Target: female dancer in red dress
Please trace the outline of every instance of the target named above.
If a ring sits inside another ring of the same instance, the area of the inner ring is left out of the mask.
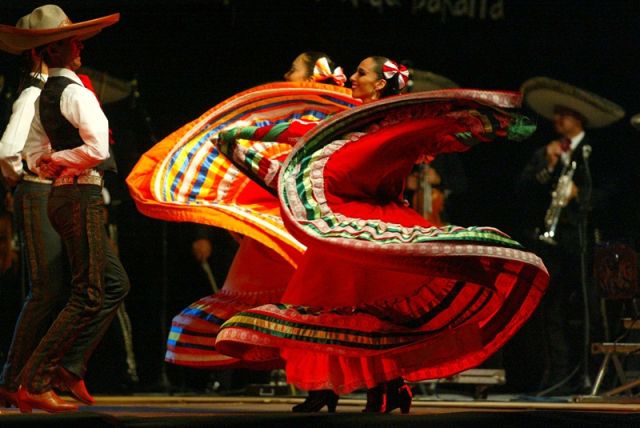
[[[404,68],[400,68],[392,61],[383,57],[370,57],[363,60],[359,65],[356,71],[350,78],[353,97],[360,100],[365,104],[387,96],[396,95],[405,87],[408,79],[408,71]],[[340,305],[338,301],[326,294],[322,297],[314,293],[314,297],[309,295],[303,280],[297,281],[293,280],[289,285],[282,301],[289,303],[328,307]],[[293,407],[293,412],[316,412],[320,410],[326,405],[329,412],[335,412],[339,396],[331,389],[310,389],[306,400],[302,403]],[[395,70],[385,76],[382,68],[386,64]],[[346,299],[351,305],[360,298],[352,295]],[[362,278],[366,278],[369,273],[363,272]],[[344,281],[340,273],[340,277],[335,279],[339,281]],[[397,389],[404,383],[401,378]],[[305,276],[301,270],[300,280]],[[368,399],[367,410],[371,407]],[[317,263],[319,259],[315,259],[313,263]],[[406,389],[405,394],[411,390]]]
[[[527,136],[534,130],[522,117],[505,109],[519,106],[520,94],[466,90],[441,91],[380,99],[401,89],[406,77],[403,69],[385,58],[371,57],[364,60],[351,78],[353,95],[362,99],[365,105],[335,115],[304,136],[280,169],[278,187],[285,226],[308,247],[282,298],[283,304],[265,305],[239,314],[225,322],[215,344],[223,353],[246,359],[264,359],[270,352],[285,359],[288,381],[313,393],[300,411],[335,410],[337,394],[368,388],[366,412],[388,412],[396,408],[408,413],[412,395],[402,379],[417,380],[445,377],[480,364],[507,341],[533,312],[549,280],[542,261],[498,230],[492,228],[447,226],[437,229],[409,208],[401,198],[404,179],[416,162],[427,160],[439,153],[465,150],[476,144],[500,137],[517,140]],[[219,141],[233,147],[224,132]],[[244,135],[242,130],[233,130],[230,135]]]

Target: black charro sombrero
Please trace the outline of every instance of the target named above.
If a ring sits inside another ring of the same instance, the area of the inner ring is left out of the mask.
[[[90,20],[73,23],[59,6],[50,4],[38,7],[29,14],[22,17],[15,26],[7,25],[0,25],[0,49],[13,54],[17,54],[30,49],[74,36],[84,40],[97,34],[104,28],[118,22],[120,17],[119,13],[113,14]]]
[[[576,87],[567,83],[546,77],[535,77],[528,80],[520,87],[526,104],[543,117],[552,120],[557,109],[567,109],[577,112],[585,119],[584,127],[593,128],[598,128],[607,126],[623,118],[625,114],[624,109],[618,105],[593,93]]]

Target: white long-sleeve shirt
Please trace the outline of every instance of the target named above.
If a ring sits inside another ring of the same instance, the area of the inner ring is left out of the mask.
[[[84,144],[78,147],[52,153],[52,163],[64,167],[60,176],[77,175],[82,171],[96,166],[109,157],[109,126],[108,121],[95,95],[89,89],[85,88],[78,76],[71,70],[64,68],[53,68],[49,70],[49,77],[60,76],[68,78],[79,84],[70,84],[62,92],[60,102],[60,109],[63,116],[77,129]],[[36,165],[41,156],[52,151],[51,144],[41,122],[39,111],[39,99],[35,107],[35,115],[27,139],[24,151],[24,156],[30,169],[35,172],[39,172]]]
[[[35,111],[35,103],[40,94],[41,89],[35,86],[30,86],[22,90],[13,104],[10,119],[0,140],[0,169],[3,175],[13,181],[19,180],[23,173],[23,169],[21,153],[23,151]],[[47,75],[31,73],[32,76],[46,82]]]

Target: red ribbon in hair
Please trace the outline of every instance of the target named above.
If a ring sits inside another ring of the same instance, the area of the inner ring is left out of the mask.
[[[386,79],[390,79],[397,75],[399,89],[405,88],[408,82],[409,78],[409,71],[404,65],[400,65],[395,62],[391,60],[387,60],[383,65],[383,74]]]
[[[336,85],[340,86],[344,86],[346,82],[346,76],[343,71],[341,67],[336,67],[332,72],[326,57],[321,57],[315,63],[313,72],[312,79],[317,82],[321,82],[330,79],[334,81]]]

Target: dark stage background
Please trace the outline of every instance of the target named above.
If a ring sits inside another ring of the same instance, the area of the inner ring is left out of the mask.
[[[137,158],[152,145],[153,135],[160,139],[234,93],[258,84],[280,79],[298,53],[308,50],[326,50],[350,75],[361,59],[374,53],[412,62],[415,67],[447,76],[464,87],[517,90],[527,78],[543,75],[572,83],[621,104],[627,112],[627,117],[611,127],[595,132],[602,143],[597,149],[618,184],[618,194],[612,195],[610,214],[604,221],[605,237],[638,240],[638,197],[639,181],[636,165],[639,155],[640,133],[629,126],[629,117],[640,111],[638,95],[640,0],[541,0],[268,0],[135,0],[58,0],[59,4],[75,22],[120,11],[122,21],[86,42],[82,63],[118,78],[138,81],[140,97],[135,103],[133,97],[105,108],[112,123],[121,175],[116,197],[121,201],[114,214],[120,230],[120,253],[134,285],[127,303],[132,320],[141,383],[151,384],[158,380],[163,352],[161,297],[162,271],[162,223],[138,215],[122,183]],[[465,225],[493,225],[514,233],[524,213],[518,211],[514,199],[512,182],[535,148],[547,142],[553,134],[549,123],[541,119],[535,136],[522,144],[500,142],[474,149],[462,156],[470,184],[459,219]],[[209,291],[190,255],[191,227],[170,223],[166,229],[168,251],[169,317]],[[5,0],[0,8],[0,22],[10,24],[43,2]],[[15,87],[17,59],[8,55],[0,55],[0,72],[9,78],[4,90]]]

